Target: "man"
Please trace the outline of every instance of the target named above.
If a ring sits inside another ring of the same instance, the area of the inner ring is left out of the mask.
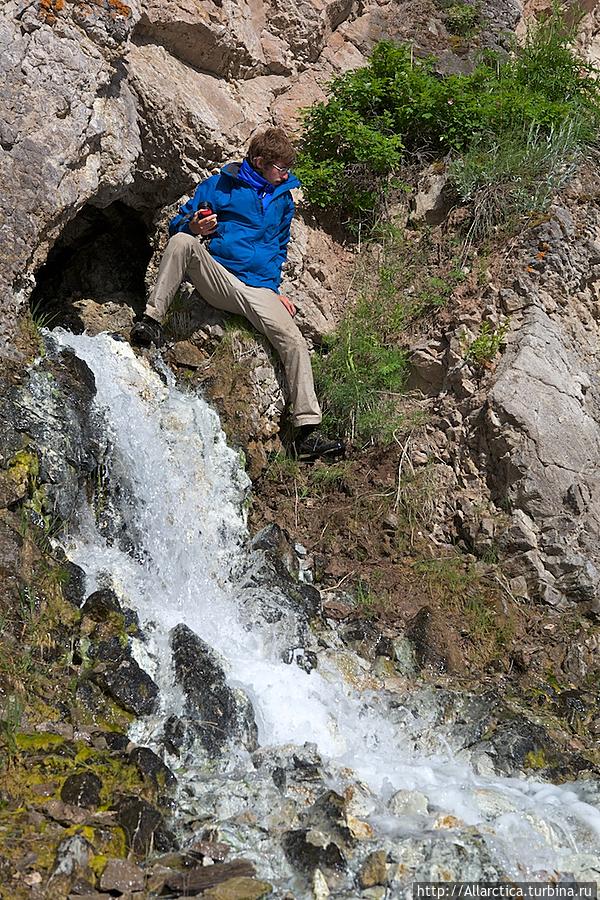
[[[303,337],[293,320],[296,310],[294,304],[279,292],[282,266],[286,258],[294,207],[291,190],[300,184],[290,169],[296,153],[283,129],[270,127],[251,138],[246,159],[241,163],[231,163],[199,185],[194,194],[170,223],[169,231],[171,235],[144,316],[132,327],[131,343],[160,346],[163,341],[162,322],[182,281],[187,277],[207,303],[218,309],[245,316],[270,342],[277,351],[284,365],[291,399],[294,425],[297,429],[295,445],[299,459],[311,459],[336,455],[343,450],[342,442],[326,440],[315,428],[321,421],[321,411],[315,393],[309,352]]]

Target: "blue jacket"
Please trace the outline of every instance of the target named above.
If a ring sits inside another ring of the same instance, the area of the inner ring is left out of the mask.
[[[218,175],[213,175],[198,185],[192,198],[180,208],[179,214],[172,219],[169,226],[170,235],[180,232],[190,233],[189,220],[202,201],[209,203],[217,216],[217,231],[207,244],[212,257],[248,286],[278,290],[281,279],[281,269],[286,257],[294,208],[294,204],[290,190],[299,186],[299,181],[292,173],[284,183],[275,187],[271,200],[265,210],[256,190],[238,178],[240,163],[232,163],[225,166]]]

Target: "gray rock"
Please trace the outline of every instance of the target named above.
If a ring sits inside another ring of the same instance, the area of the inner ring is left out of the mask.
[[[209,757],[218,757],[233,740],[251,751],[257,747],[257,730],[250,700],[239,690],[233,690],[227,683],[224,670],[215,652],[186,626],[181,624],[171,631],[171,644],[176,681],[185,691],[185,722],[192,736],[198,737]]]
[[[411,354],[409,359],[410,367],[410,374],[407,386],[409,390],[418,390],[428,396],[434,396],[442,389],[447,371],[442,357],[433,353],[427,348],[416,348]]]
[[[269,551],[279,557],[284,563],[288,571],[293,577],[297,577],[299,571],[298,558],[298,554],[291,542],[289,535],[276,523],[269,523],[258,532],[252,539],[250,546],[252,550],[262,550]]]
[[[10,419],[18,416],[15,427],[18,432],[27,432],[37,449],[39,458],[39,479],[45,486],[47,510],[49,514],[67,521],[72,516],[77,505],[80,489],[96,467],[99,444],[97,440],[97,423],[92,405],[95,394],[95,380],[88,366],[69,351],[55,352],[53,341],[49,340],[47,354],[40,363],[31,370],[27,387],[21,389],[15,398]]]
[[[394,640],[393,644],[395,664],[398,670],[401,675],[409,676],[414,675],[417,671],[417,666],[415,658],[414,648],[412,642],[406,636],[402,636]]]
[[[436,163],[424,172],[420,179],[417,191],[414,197],[413,208],[408,219],[412,221],[424,220],[427,225],[439,225],[447,216],[454,203],[454,197],[448,187],[448,175],[444,167],[440,172],[440,164]]]
[[[76,874],[85,872],[89,862],[93,853],[93,849],[90,843],[80,834],[75,834],[66,838],[59,844],[56,855],[56,863],[50,880],[63,876],[72,876]]]
[[[388,807],[393,814],[399,816],[426,815],[428,811],[428,804],[427,797],[418,791],[402,790],[395,793],[389,800]]]
[[[100,792],[102,788],[102,783],[99,777],[92,773],[84,773],[68,776],[61,789],[61,798],[65,803],[90,809],[97,807],[100,803]]]
[[[100,878],[100,888],[105,891],[117,891],[123,894],[132,891],[143,891],[145,886],[145,879],[143,870],[132,862],[128,860],[120,859],[109,859],[107,862]]]
[[[90,677],[100,688],[108,694],[124,709],[136,715],[148,715],[154,711],[158,695],[158,687],[149,675],[141,669],[137,662],[131,656],[121,660],[115,668],[107,668],[105,663],[99,668],[93,670]],[[119,648],[123,653],[120,643],[117,649],[117,657]]]

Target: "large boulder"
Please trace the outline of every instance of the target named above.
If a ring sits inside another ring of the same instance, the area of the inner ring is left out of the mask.
[[[0,353],[12,356],[16,313],[31,289],[31,276],[45,260],[48,252],[69,219],[91,198],[100,205],[110,202],[131,179],[133,164],[141,150],[134,100],[122,69],[123,50],[139,14],[135,5],[70,3],[66,4],[29,5],[9,0],[0,17],[0,144],[0,178],[4,186],[0,200],[0,232],[2,236],[2,265],[0,269]]]
[[[216,758],[233,744],[242,746],[252,752],[257,747],[257,730],[251,703],[243,692],[228,685],[222,663],[215,652],[187,626],[180,624],[171,631],[171,643],[176,683],[180,685],[185,695],[183,715],[179,720],[180,745],[197,739],[209,758]],[[170,732],[175,731],[170,722]]]

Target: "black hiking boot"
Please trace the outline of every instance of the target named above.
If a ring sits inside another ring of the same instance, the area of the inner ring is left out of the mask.
[[[161,347],[164,342],[164,334],[161,324],[156,320],[144,314],[133,326],[130,333],[130,342],[135,345],[147,347],[153,344],[157,347]]]
[[[296,439],[294,443],[294,448],[296,456],[299,461],[311,461],[319,459],[328,460],[336,459],[345,454],[345,446],[344,442],[338,439],[329,439],[309,426],[305,426],[300,428]]]

